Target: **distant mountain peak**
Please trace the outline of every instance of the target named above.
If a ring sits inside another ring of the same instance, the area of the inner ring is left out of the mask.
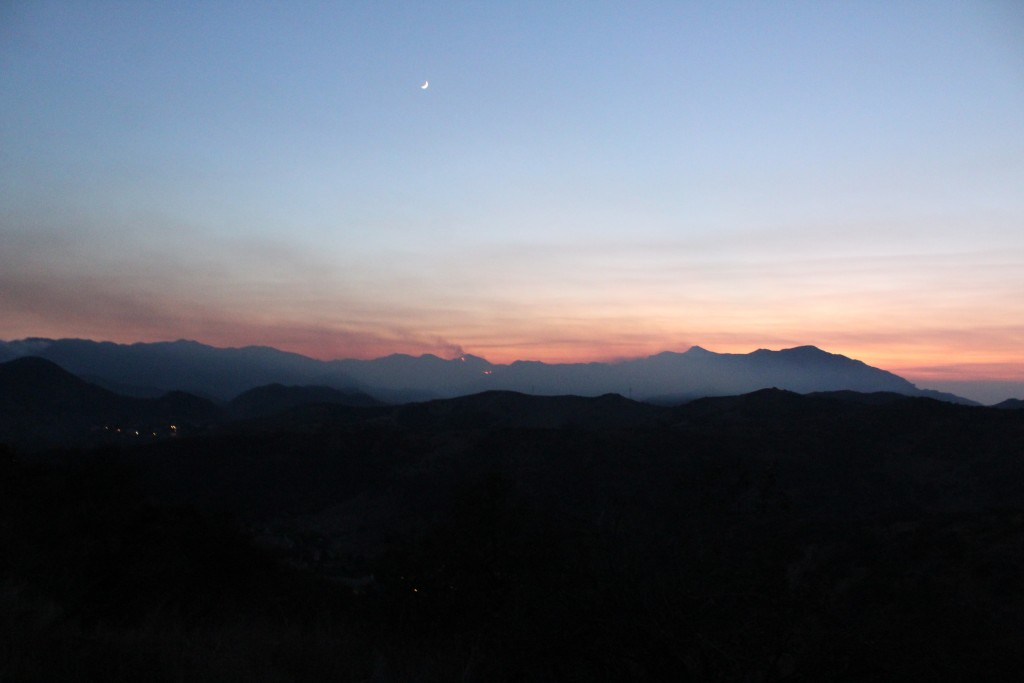
[[[610,392],[643,400],[738,394],[773,386],[802,393],[839,390],[900,392],[906,395],[930,395],[943,400],[958,400],[956,396],[930,393],[892,373],[809,344],[780,350],[759,349],[750,353],[717,353],[696,345],[683,352],[670,352],[618,362],[545,363],[538,361],[519,361],[495,365],[476,355],[464,354],[446,359],[430,353],[417,356],[399,353],[372,360],[345,359],[322,361],[268,347],[218,348],[187,340],[127,345],[83,340],[24,340],[0,343],[0,361],[24,355],[39,355],[84,378],[107,387],[144,387],[165,391],[176,389],[225,400],[254,387],[278,383],[287,386],[325,386],[346,391],[361,391],[393,403],[459,396],[495,389],[512,390],[530,394],[596,396]]]
[[[839,354],[834,354],[823,350],[813,345],[803,345],[795,347],[782,349],[776,353],[792,356],[807,357],[840,357]]]
[[[7,362],[0,365],[0,378],[7,382],[28,382],[33,384],[58,382],[77,386],[86,384],[83,380],[65,370],[56,363],[38,356],[23,356]]]
[[[1010,398],[1012,399],[1007,399],[993,406],[1000,409],[1010,409],[1019,410],[1024,409],[1024,400]]]

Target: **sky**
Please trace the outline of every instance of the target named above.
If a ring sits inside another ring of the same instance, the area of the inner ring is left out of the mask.
[[[124,342],[194,339],[218,346],[268,345],[320,358],[372,358],[394,353],[476,354],[489,360],[608,361],[691,347],[737,353],[812,344],[897,373],[924,387],[952,390],[990,402],[1024,394],[1024,3],[1007,1],[544,2],[54,2],[0,2],[0,338],[77,337]]]

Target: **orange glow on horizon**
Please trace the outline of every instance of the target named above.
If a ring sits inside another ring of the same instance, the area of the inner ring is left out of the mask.
[[[1024,381],[1024,358],[1019,354],[970,351],[952,346],[941,348],[930,347],[901,349],[896,352],[873,343],[858,346],[809,340],[772,341],[763,343],[730,339],[729,341],[699,340],[675,344],[652,341],[642,344],[606,344],[580,345],[555,342],[546,344],[537,343],[518,346],[493,344],[481,348],[465,347],[465,353],[484,358],[495,365],[508,364],[518,361],[536,361],[553,364],[564,363],[617,362],[646,357],[665,352],[684,353],[695,345],[716,353],[747,354],[761,348],[778,350],[811,344],[827,352],[841,355],[896,374],[917,383],[923,381],[967,381],[974,380],[1005,381]],[[360,356],[364,359],[378,358],[397,352],[416,356],[427,352],[446,358],[435,350],[404,349],[400,350],[382,348],[379,352]],[[326,360],[356,356],[322,354],[311,348],[308,354],[297,348],[288,350]],[[460,358],[461,354],[446,359]]]
[[[526,329],[501,340],[487,337],[479,327],[463,335],[455,328],[447,336],[373,331],[354,332],[285,323],[267,324],[236,320],[197,320],[170,333],[171,325],[158,325],[149,330],[133,329],[114,334],[101,331],[99,324],[83,327],[73,320],[65,325],[42,326],[23,324],[5,335],[7,341],[29,337],[86,338],[125,344],[191,339],[216,347],[267,346],[325,361],[350,358],[368,360],[398,353],[413,355],[433,354],[445,359],[456,359],[470,353],[495,364],[508,364],[518,360],[551,363],[613,362],[646,357],[666,351],[681,353],[696,345],[716,353],[746,354],[761,348],[776,350],[811,344],[829,353],[840,354],[899,375],[917,383],[931,381],[1024,381],[1024,354],[1017,329],[910,333],[898,332],[863,334],[849,331],[791,330],[782,335],[763,331],[720,333],[699,330],[684,334],[665,327],[650,333],[611,331],[589,322],[560,336],[544,329],[534,336]]]

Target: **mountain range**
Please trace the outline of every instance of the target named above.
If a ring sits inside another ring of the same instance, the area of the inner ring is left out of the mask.
[[[448,360],[429,354],[418,356],[395,354],[372,360],[351,359],[324,361],[267,347],[218,348],[191,341],[125,344],[87,340],[31,338],[0,343],[0,362],[31,355],[47,359],[83,379],[120,394],[154,398],[171,391],[183,391],[217,401],[227,401],[250,389],[270,385],[327,387],[347,393],[359,392],[385,402],[396,403],[453,397],[493,390],[515,391],[529,394],[596,396],[611,393],[649,402],[676,403],[706,396],[735,395],[772,387],[802,393],[825,391],[890,392],[967,404],[974,403],[956,395],[919,388],[898,375],[810,345],[776,351],[761,349],[745,354],[717,353],[695,346],[684,352],[669,352],[627,361],[556,364],[533,361],[494,364],[471,354]]]
[[[0,374],[0,585],[9,587],[0,638],[17,657],[0,658],[0,680],[310,680],[314,681],[735,680],[1011,680],[1024,662],[1016,635],[1024,621],[1024,459],[1024,412],[1020,400],[984,408],[905,394],[917,387],[889,373],[811,347],[731,356],[698,349],[617,364],[556,365],[404,356],[326,363],[269,349],[214,349],[193,343],[121,346],[34,340],[2,345]],[[364,390],[442,394],[477,388],[480,381],[535,386],[535,394],[497,389],[386,406]],[[612,392],[594,396],[540,394],[558,388],[565,394],[607,388],[614,379],[667,398],[659,405]],[[680,401],[688,392],[732,390],[761,383],[792,386]],[[41,356],[48,353],[92,370],[86,379]]]
[[[25,356],[0,364],[0,442],[29,448],[66,447],[88,447],[121,443],[134,445],[154,439],[195,434],[225,423],[257,420],[284,413],[299,407],[341,405],[366,408],[384,405],[362,392],[345,392],[322,386],[288,386],[272,384],[247,390],[224,404],[182,391],[169,391],[158,397],[143,397],[123,395],[81,379],[51,361],[36,356]]]

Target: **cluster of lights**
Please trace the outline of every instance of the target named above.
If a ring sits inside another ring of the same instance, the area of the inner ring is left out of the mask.
[[[136,429],[124,429],[120,427],[113,427],[106,425],[102,428],[108,432],[130,436],[138,437],[142,435],[140,431]],[[178,427],[172,424],[167,427],[171,436],[177,436],[178,432]],[[149,432],[153,437],[157,437],[158,433],[154,431]]]

